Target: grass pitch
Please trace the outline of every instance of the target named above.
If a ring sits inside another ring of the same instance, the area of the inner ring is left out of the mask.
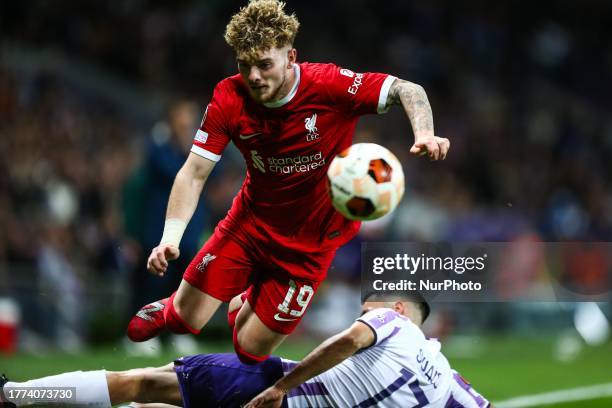
[[[596,347],[584,347],[565,362],[560,362],[555,357],[556,338],[521,338],[465,337],[443,341],[443,350],[454,368],[473,384],[474,388],[492,401],[497,402],[520,396],[569,389],[597,384],[612,383],[612,342]],[[121,347],[94,349],[77,355],[57,353],[38,355],[19,354],[9,357],[0,357],[0,372],[4,372],[13,380],[19,381],[66,371],[103,369],[112,370],[123,370],[131,368],[163,365],[180,356],[176,352],[164,351],[157,357],[130,357]],[[595,395],[593,399],[547,405],[530,405],[563,408],[575,408],[582,407],[595,408],[612,407],[612,397],[599,398]],[[315,344],[288,341],[278,350],[277,355],[298,360],[313,348]],[[203,343],[201,352],[227,352],[232,350],[231,343]]]

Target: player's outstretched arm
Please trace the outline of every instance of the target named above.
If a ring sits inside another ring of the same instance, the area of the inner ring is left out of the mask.
[[[180,255],[179,244],[185,229],[195,210],[204,185],[214,166],[215,162],[191,153],[182,167],[178,172],[172,187],[167,207],[166,220],[162,237],[158,246],[153,249],[147,263],[147,268],[151,273],[161,276],[166,272],[169,260],[174,260]]]
[[[387,106],[398,105],[402,105],[411,123],[415,138],[415,142],[409,151],[413,154],[422,155],[426,154],[433,160],[444,160],[450,147],[450,143],[448,139],[435,136],[432,110],[426,93],[423,87],[414,83],[396,78],[391,87],[387,99]]]
[[[326,371],[340,363],[362,348],[370,346],[375,340],[375,336],[371,328],[357,320],[350,328],[326,340],[309,354],[290,372],[280,379],[272,386],[265,390],[253,399],[245,408],[275,408],[281,406],[282,400],[287,391]]]

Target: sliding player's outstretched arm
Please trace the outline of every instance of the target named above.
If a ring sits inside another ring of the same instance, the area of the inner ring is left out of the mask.
[[[197,206],[204,185],[214,166],[215,162],[202,157],[196,154],[191,153],[175,178],[169,199],[163,235],[158,246],[153,249],[147,263],[147,268],[151,273],[161,276],[167,271],[168,261],[178,258],[180,253],[179,244],[185,229]]]
[[[415,142],[409,151],[413,154],[422,155],[426,154],[433,160],[444,160],[450,147],[450,143],[448,139],[435,136],[434,129],[432,110],[426,93],[422,86],[405,80],[396,79],[390,88],[387,100],[387,106],[396,105],[402,105],[411,123],[415,138]]]
[[[289,390],[326,371],[339,364],[363,348],[372,345],[375,340],[374,332],[364,323],[356,321],[351,327],[342,332],[327,339],[310,353],[290,372],[280,379],[273,385],[254,398],[245,408],[280,407],[284,396]]]

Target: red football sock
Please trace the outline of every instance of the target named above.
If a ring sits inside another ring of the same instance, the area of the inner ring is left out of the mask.
[[[172,303],[177,292],[173,293],[168,302],[164,311],[164,316],[167,328],[172,332],[178,334],[184,334],[188,333],[195,334],[199,334],[201,330],[197,330],[193,328],[187,323],[183,319],[177,312]]]
[[[252,365],[260,363],[264,361],[269,358],[269,355],[259,356],[250,353],[246,351],[241,348],[238,342],[237,336],[237,332],[234,328],[233,335],[233,340],[235,351],[238,357],[241,362],[248,365]]]

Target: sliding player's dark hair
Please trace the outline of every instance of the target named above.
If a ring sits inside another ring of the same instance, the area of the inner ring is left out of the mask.
[[[431,310],[430,306],[421,293],[417,292],[408,292],[397,295],[382,294],[377,292],[367,292],[362,298],[362,303],[370,301],[379,301],[383,302],[388,301],[397,301],[406,300],[411,302],[417,305],[419,311],[421,316],[421,323],[424,323],[430,314]]]
[[[373,292],[373,291],[371,292],[367,292],[362,298],[362,303],[364,303],[368,301],[374,301],[374,298],[377,294],[377,292]]]
[[[418,307],[421,313],[422,321],[423,324],[430,314],[431,310],[429,304],[424,300],[416,302],[415,303]]]

